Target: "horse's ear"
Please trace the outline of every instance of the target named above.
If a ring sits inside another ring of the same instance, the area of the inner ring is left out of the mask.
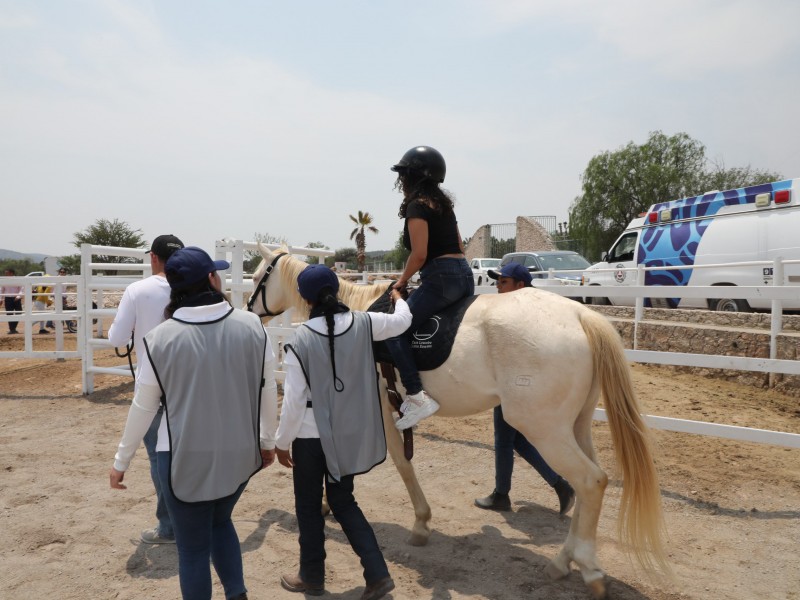
[[[257,242],[258,246],[258,250],[262,257],[266,259],[271,255],[271,254],[270,250],[260,241]]]
[[[288,246],[284,243],[282,243],[280,248],[279,251],[281,253],[290,254]]]

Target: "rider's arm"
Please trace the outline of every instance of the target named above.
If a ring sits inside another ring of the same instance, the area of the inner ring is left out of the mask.
[[[405,332],[411,324],[412,320],[412,315],[407,304],[402,298],[398,298],[395,302],[394,314],[367,312],[372,322],[372,336],[374,341],[379,341],[391,338],[401,334]]]
[[[277,387],[275,377],[276,359],[268,336],[265,352],[264,363],[264,375],[265,383],[262,392],[260,416],[260,448],[270,450],[275,448],[275,435],[277,427]]]
[[[132,459],[143,438],[151,424],[160,404],[161,390],[159,386],[144,384],[140,382],[136,390],[129,412],[124,432],[115,457],[114,468],[118,471],[126,471],[130,465]]]
[[[135,304],[127,288],[126,288],[119,305],[114,320],[109,329],[108,334],[108,340],[116,347],[120,347],[125,346],[129,341],[136,324]]]
[[[428,237],[429,233],[427,221],[421,218],[408,218],[408,228],[411,247],[411,251],[406,263],[405,268],[400,278],[396,283],[394,287],[398,289],[404,289],[410,279],[424,264],[427,257]]]

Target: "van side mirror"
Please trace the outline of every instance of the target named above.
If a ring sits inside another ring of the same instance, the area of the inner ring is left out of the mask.
[[[608,262],[608,258],[609,258],[608,252],[603,252],[601,256],[601,262]]]

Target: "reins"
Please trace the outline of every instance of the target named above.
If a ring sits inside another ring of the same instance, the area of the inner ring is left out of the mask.
[[[278,254],[266,268],[265,272],[259,281],[255,290],[248,301],[246,307],[248,312],[254,312],[253,307],[257,299],[259,293],[261,293],[262,304],[266,314],[260,316],[268,316],[272,317],[280,315],[283,311],[276,313],[271,312],[267,307],[266,296],[266,282],[268,278],[273,271],[276,264],[281,257],[285,256],[285,254]]]

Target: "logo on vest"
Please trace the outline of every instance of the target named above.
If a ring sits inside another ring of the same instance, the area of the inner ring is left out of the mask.
[[[430,317],[427,322],[419,326],[412,335],[411,344],[412,348],[417,350],[424,349],[430,349],[433,345],[433,339],[439,330],[440,322],[440,316],[436,315]]]

